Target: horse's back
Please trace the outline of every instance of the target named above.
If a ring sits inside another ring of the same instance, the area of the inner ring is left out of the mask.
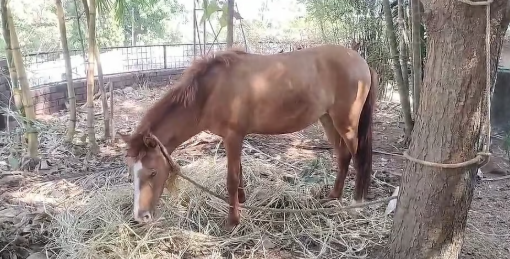
[[[341,45],[328,44],[304,49],[297,51],[268,55],[250,54],[245,57],[243,62],[246,66],[250,66],[250,73],[253,74],[258,71],[273,70],[279,68],[283,68],[296,79],[307,81],[316,80],[319,82],[317,86],[321,85],[324,87],[331,85],[327,82],[320,81],[337,81],[344,82],[343,87],[351,85],[354,86],[358,81],[369,82],[371,78],[369,67],[365,60],[356,51]],[[339,87],[339,83],[334,86]]]
[[[365,60],[359,54],[359,53],[351,49],[341,45],[322,45],[312,48],[302,50],[302,52],[310,52],[316,59],[316,63],[320,63],[323,68],[328,68],[334,70],[336,75],[345,77],[344,80],[351,78],[355,80],[366,79],[370,79],[369,67]]]
[[[354,51],[338,45],[325,45],[293,52],[270,55],[246,54],[241,55],[224,70],[213,79],[215,87],[209,99],[210,106],[206,110],[215,111],[221,111],[225,118],[213,117],[222,121],[220,125],[231,125],[235,128],[244,127],[238,130],[252,133],[275,134],[291,132],[302,129],[312,123],[339,103],[348,106],[356,101],[359,96],[358,82],[367,79],[370,83],[370,73],[368,67],[362,58]],[[350,108],[339,107],[343,110],[349,110]],[[363,75],[364,70],[369,72]]]

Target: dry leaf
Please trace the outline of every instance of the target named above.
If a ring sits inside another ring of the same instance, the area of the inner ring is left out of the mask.
[[[49,169],[49,165],[47,161],[48,160],[42,159],[40,162],[40,168],[38,169],[43,170],[47,170]]]
[[[265,236],[263,236],[262,239],[262,246],[266,249],[272,249],[276,247],[276,246],[270,239]]]
[[[388,215],[393,212],[396,208],[397,203],[397,199],[390,200],[385,211],[385,215]],[[392,195],[393,196],[394,196],[398,195],[399,191],[399,186],[397,186],[394,191]]]
[[[45,253],[41,252],[37,252],[32,254],[28,257],[26,258],[28,259],[46,259],[48,258]]]
[[[9,218],[13,218],[19,215],[22,212],[18,209],[14,208],[6,208],[8,209],[1,210],[0,213],[0,217]]]

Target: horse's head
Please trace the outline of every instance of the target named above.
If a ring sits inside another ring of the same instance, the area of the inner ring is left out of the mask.
[[[127,151],[126,156],[128,166],[133,175],[134,191],[134,203],[133,212],[135,221],[146,223],[152,220],[155,209],[161,195],[168,180],[167,186],[171,192],[180,168],[171,158],[166,149],[158,139],[158,138],[150,133],[129,135],[118,134],[127,145]]]

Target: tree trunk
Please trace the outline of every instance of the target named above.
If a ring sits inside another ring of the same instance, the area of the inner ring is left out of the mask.
[[[101,96],[101,100],[103,113],[104,123],[104,136],[105,140],[110,138],[110,120],[108,110],[108,103],[106,97],[106,91],[104,87],[104,77],[101,62],[99,49],[97,43],[94,43],[94,52],[95,62],[97,63],[98,77],[98,85]],[[87,18],[87,23],[89,30],[89,45],[90,43],[90,25],[91,17],[89,5],[87,4],[87,0],[82,0],[83,5],[85,14]],[[95,19],[94,21],[94,36],[95,34]],[[95,36],[94,37],[94,42],[96,42]],[[94,7],[94,13],[95,9]],[[95,12],[94,16],[95,17]]]
[[[65,21],[64,16],[64,12],[61,0],[55,0],[56,6],[56,12],[58,20],[58,25],[60,32],[60,36],[64,59],[65,60],[66,74],[68,93],[69,107],[69,111],[70,115],[66,138],[66,142],[71,143],[73,139],[75,133],[76,121],[76,97],[73,84],[72,71],[70,56],[67,40]]]
[[[79,38],[80,38],[80,42],[82,53],[84,64],[86,64],[87,63],[86,58],[84,43],[82,30],[81,29],[80,18],[80,14],[78,10],[77,0],[74,0],[74,4],[76,17],[77,26]],[[87,72],[87,68],[85,68],[85,73]],[[86,1],[85,2],[86,4]],[[88,17],[87,18],[88,20]]]
[[[404,8],[403,11],[404,22],[405,40],[406,45],[407,43],[407,48],[408,50],[412,49],[411,40],[412,42],[411,25],[412,21],[409,15],[411,14],[411,7],[409,3],[408,2],[407,8]]]
[[[232,48],[233,44],[233,35],[234,27],[233,23],[234,17],[234,0],[228,0],[228,12],[227,31],[227,48]]]
[[[96,36],[95,29],[95,13],[96,9],[95,0],[89,0],[89,3],[92,8],[89,9],[88,30],[89,31],[88,38],[88,59],[87,82],[87,110],[88,108],[87,119],[88,137],[90,148],[90,153],[94,154],[98,152],[98,147],[96,142],[94,126],[94,93],[95,79],[94,75],[95,61]]]
[[[407,8],[403,8],[403,13],[404,39],[406,52],[407,60],[411,62],[410,67],[411,65],[411,69],[409,71],[409,76],[410,80],[408,80],[408,85],[409,93],[410,97],[413,97],[413,105],[415,104],[414,93],[414,83],[413,81],[414,75],[412,67],[412,45],[411,28],[410,30],[411,24],[411,20],[409,16],[410,12],[410,5],[408,2]],[[415,113],[415,109],[411,109],[411,113]]]
[[[136,31],[135,14],[135,10],[133,7],[131,10],[131,46],[136,46],[136,42],[137,36]]]
[[[405,42],[406,36],[407,38],[404,23],[404,15],[403,0],[398,0],[398,7],[397,5],[398,13],[398,20],[400,33],[401,37],[399,41],[399,45],[400,59],[402,74],[403,79],[404,89],[408,89],[407,92],[409,97],[409,84],[408,63],[409,59],[408,50]]]
[[[421,39],[421,21],[420,0],[411,0],[412,24],[412,53],[413,67],[412,65],[413,73],[413,85],[414,89],[413,94],[413,110],[416,116],[418,111],[420,100],[420,95],[422,79],[422,72]]]
[[[110,124],[111,136],[112,144],[115,140],[115,126],[113,117],[114,113],[114,98],[113,85],[111,84],[109,89],[110,95],[110,119],[111,117]]]
[[[408,144],[413,128],[413,122],[411,116],[410,104],[409,99],[409,90],[404,83],[402,74],[402,70],[399,61],[399,54],[397,48],[397,44],[390,7],[389,0],[383,0],[383,9],[385,17],[386,26],[386,30],[388,37],[390,50],[391,54],[395,80],[398,86],[401,105],[404,119],[405,127],[405,131],[404,142]]]
[[[104,83],[104,77],[101,62],[99,49],[97,45],[96,45],[94,49],[95,59],[97,63],[98,75],[98,79],[99,89],[101,93],[101,99],[103,115],[104,123],[104,136],[105,140],[110,138],[110,118],[108,110],[108,105],[105,86]]]
[[[6,56],[11,84],[11,91],[17,111],[23,116],[25,116],[24,114],[20,87],[19,89],[18,77],[15,65],[13,60],[9,26],[8,24],[7,5],[7,0],[1,0],[1,14],[3,34],[4,39],[6,46]]]
[[[486,6],[470,6],[457,0],[434,1],[423,1],[424,11],[424,20],[429,35],[427,55],[420,107],[409,151],[409,155],[418,159],[441,163],[458,163],[474,158],[480,149],[478,142],[482,125],[484,111],[481,107],[486,97],[485,32]],[[422,258],[458,258],[462,246],[467,217],[474,191],[476,175],[476,165],[470,168],[446,169],[425,166],[407,161],[402,179],[402,187],[391,233],[387,258],[395,259]],[[505,11],[510,5],[506,0],[495,0],[491,6],[491,77],[495,76],[502,38],[508,27],[508,15]]]
[[[29,83],[27,78],[22,56],[17,35],[14,24],[12,15],[9,8],[6,8],[6,11],[8,19],[7,23],[9,27],[11,44],[12,48],[12,54],[17,73],[18,78],[21,89],[22,101],[24,110],[27,120],[26,127],[26,131],[28,142],[28,155],[32,160],[37,160],[39,155],[38,152],[38,135],[34,125],[36,118],[33,102],[33,98],[30,89]]]

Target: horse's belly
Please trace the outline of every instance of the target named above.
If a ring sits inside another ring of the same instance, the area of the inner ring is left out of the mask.
[[[252,116],[250,125],[251,125],[249,132],[257,134],[282,134],[295,132],[304,129],[315,122],[326,112],[325,109],[313,106],[304,105],[297,108],[292,107],[291,109],[286,108],[280,109],[271,109],[271,107],[266,107],[266,109],[260,109],[258,113]]]

